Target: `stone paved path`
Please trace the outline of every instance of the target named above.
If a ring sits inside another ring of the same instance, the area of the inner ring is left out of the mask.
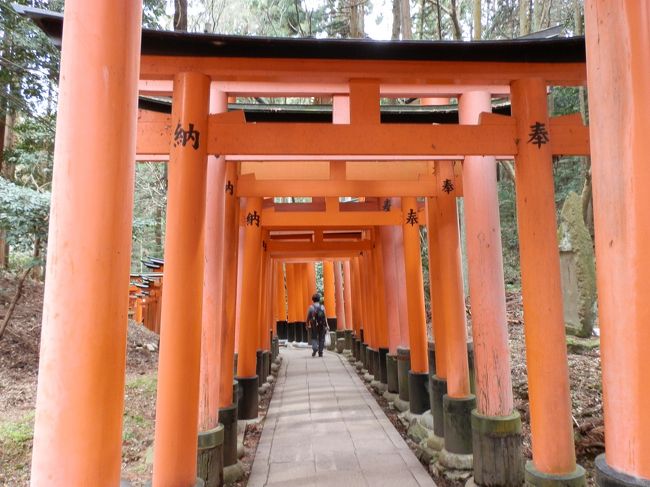
[[[387,487],[435,486],[433,481],[356,374],[338,355],[327,351],[323,358],[312,358],[310,349],[290,349],[282,349],[283,361],[253,465],[248,487],[277,486],[321,486],[354,487],[358,486]]]

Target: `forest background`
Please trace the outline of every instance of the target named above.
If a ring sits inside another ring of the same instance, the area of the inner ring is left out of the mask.
[[[444,40],[457,41],[511,39],[546,30],[565,36],[577,36],[583,33],[583,0],[144,0],[143,24],[145,28],[246,35],[331,38],[368,37],[398,40]],[[42,279],[46,254],[57,103],[60,53],[33,24],[16,14],[11,0],[0,0],[0,268],[18,271],[31,267],[33,277]],[[163,256],[167,179],[166,164],[141,162],[136,169],[133,226],[132,271],[140,272],[142,258]],[[520,282],[513,165],[511,161],[502,161],[497,168],[506,288],[518,289]],[[590,162],[586,157],[559,157],[554,160],[555,194],[558,214],[567,195],[573,191],[581,196],[584,221],[593,237]],[[585,88],[552,87],[549,92],[549,107],[551,115],[579,112],[588,120]],[[288,104],[328,104],[328,99],[254,99],[238,98],[237,103]],[[61,12],[65,9],[64,0],[19,0],[15,3]],[[422,247],[425,277],[428,281],[428,261],[425,243]],[[381,103],[404,104],[414,100],[393,100]],[[428,282],[424,282],[429,305]],[[426,231],[423,227],[422,238],[426,244]],[[459,213],[462,228],[462,203]]]

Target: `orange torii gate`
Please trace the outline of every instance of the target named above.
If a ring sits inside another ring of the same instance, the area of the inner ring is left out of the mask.
[[[603,349],[603,371],[607,454],[596,461],[600,485],[647,485],[650,478],[650,419],[641,410],[650,397],[644,351],[650,343],[646,307],[648,208],[642,190],[650,175],[643,161],[650,151],[646,135],[649,124],[641,111],[650,99],[648,71],[650,13],[643,2],[586,1],[588,81],[582,39],[468,43],[375,43],[364,41],[276,40],[144,32],[141,38],[139,2],[67,0],[64,27],[59,16],[24,9],[62,48],[60,98],[32,473],[32,485],[119,484],[134,157],[169,159],[168,217],[153,485],[190,486],[196,479],[197,441],[214,445],[222,434],[214,408],[232,408],[232,367],[239,226],[244,232],[238,373],[246,414],[252,414],[257,392],[256,346],[270,346],[261,323],[268,324],[273,258],[264,257],[265,236],[273,229],[317,227],[343,228],[401,227],[410,357],[409,385],[421,389],[429,368],[423,315],[418,225],[426,222],[437,278],[431,280],[436,344],[436,390],[447,390],[443,400],[444,448],[449,455],[466,453],[465,435],[448,418],[471,416],[476,484],[503,485],[522,481],[515,461],[503,470],[482,462],[485,450],[508,461],[518,456],[519,419],[513,409],[509,379],[499,241],[468,245],[470,287],[475,319],[473,329],[477,378],[477,407],[469,390],[455,200],[460,185],[466,202],[468,235],[498,231],[493,158],[514,156],[529,379],[533,460],[526,465],[526,482],[535,485],[584,484],[584,471],[575,463],[561,300],[551,160],[555,154],[589,154],[588,130],[574,117],[548,118],[546,86],[587,84],[590,88],[596,246]],[[225,97],[245,94],[283,96],[330,95],[349,111],[335,115],[334,123],[247,123],[240,113],[226,113]],[[367,323],[371,348],[390,342],[372,303],[380,302],[383,253],[375,251],[349,261],[352,296],[361,323]],[[380,97],[415,97],[458,96],[462,123],[455,125],[380,124]],[[324,161],[329,176],[296,180],[286,170],[273,181],[241,171],[247,162],[265,165]],[[138,80],[151,81],[143,89],[172,91],[172,115],[141,112],[137,119]],[[264,206],[262,198],[285,195],[325,198],[325,209],[282,214]],[[402,198],[400,211],[343,211],[340,196]],[[372,178],[352,178],[350,172],[371,162],[407,167],[435,160],[434,169],[403,180],[388,169],[372,171]],[[490,93],[510,92],[512,116],[489,114]],[[202,334],[222,341],[202,362]],[[207,359],[219,362],[217,375],[201,369]],[[108,271],[101,285],[92,278],[98,266]],[[214,222],[223,222],[221,244],[215,238]],[[462,175],[453,171],[452,160],[464,160]],[[426,208],[419,211],[416,197],[426,197]],[[223,303],[215,313],[211,302]]]

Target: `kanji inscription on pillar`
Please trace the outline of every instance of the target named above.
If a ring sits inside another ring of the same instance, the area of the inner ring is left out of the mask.
[[[254,224],[258,227],[260,226],[260,216],[255,209],[253,212],[249,212],[246,217],[246,224],[250,226]]]
[[[267,246],[266,241],[263,240],[262,243],[262,247],[264,252],[268,251],[267,250]]]
[[[391,198],[386,198],[383,203],[383,208],[382,206],[383,211],[387,212],[391,210],[392,203],[390,199]]]
[[[407,213],[406,223],[411,225],[412,226],[416,224],[418,224],[418,218],[417,213],[414,209],[410,208],[408,214]]]
[[[454,186],[453,182],[449,179],[445,179],[442,186],[442,191],[443,191],[448,194],[450,194],[453,190],[454,192]]]
[[[529,134],[529,138],[528,142],[538,146],[538,148],[541,148],[541,145],[546,144],[550,141],[549,135],[544,123],[536,122],[530,126],[531,131]]]
[[[189,129],[185,130],[179,121],[175,130],[174,135],[174,147],[182,146],[185,147],[188,142],[192,141],[191,147],[196,150],[199,148],[200,142],[200,132],[194,129],[194,123],[188,123],[188,128]]]
[[[231,194],[229,195],[233,195],[234,193],[234,187],[233,183],[229,180],[228,180],[225,186],[225,192]]]

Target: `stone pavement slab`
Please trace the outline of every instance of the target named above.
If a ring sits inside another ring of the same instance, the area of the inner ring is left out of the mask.
[[[247,487],[312,487],[369,486],[434,487],[434,482],[351,367],[338,354],[326,352],[323,358],[311,358],[311,349],[287,349],[281,351],[283,361],[265,422]]]

